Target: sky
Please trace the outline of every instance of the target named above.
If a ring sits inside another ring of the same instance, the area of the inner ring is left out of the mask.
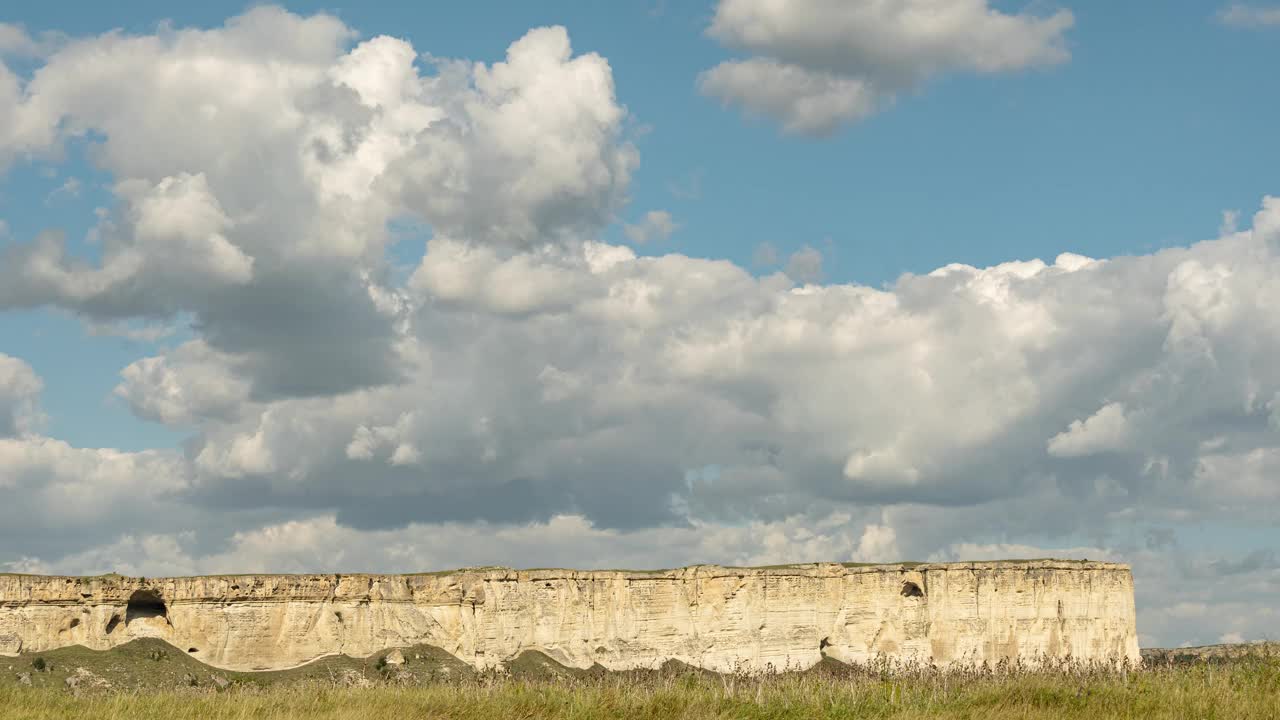
[[[1277,623],[1280,469],[1280,144],[1280,96],[1271,91],[1280,62],[1280,6],[1183,0],[1147,6],[1096,1],[903,0],[484,2],[424,4],[40,3],[0,12],[0,571],[63,573],[404,572],[476,565],[606,567],[1062,557],[1125,561],[1134,567],[1141,643],[1160,646],[1266,639]]]

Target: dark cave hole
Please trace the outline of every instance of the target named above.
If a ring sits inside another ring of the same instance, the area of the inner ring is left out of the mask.
[[[190,647],[187,651],[189,653],[197,653],[198,649],[194,647]]]
[[[118,626],[121,620],[120,616],[117,614],[112,615],[107,624],[105,630],[106,633],[109,634]]]
[[[901,595],[905,597],[924,597],[924,593],[918,584],[910,581],[905,581],[902,586]]]
[[[125,619],[126,625],[137,619],[160,617],[168,621],[166,604],[160,595],[153,590],[138,590],[131,595],[127,605]]]

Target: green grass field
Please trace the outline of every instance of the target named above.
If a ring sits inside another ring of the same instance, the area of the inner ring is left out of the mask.
[[[1172,662],[1133,672],[1067,666],[1053,671],[1011,669],[941,672],[924,669],[889,672],[825,663],[807,672],[767,676],[723,676],[672,665],[662,670],[621,673],[567,671],[535,653],[521,658],[506,675],[440,670],[443,657],[409,650],[405,666],[390,669],[375,659],[334,658],[321,664],[279,673],[220,673],[180,654],[153,660],[156,647],[142,642],[101,654],[74,648],[43,655],[43,670],[32,670],[30,656],[13,659],[0,686],[0,718],[168,719],[387,718],[529,719],[540,718],[686,718],[690,720],[744,718],[1089,718],[1180,718],[1280,719],[1280,658],[1259,654],[1214,661]],[[31,686],[12,681],[19,670],[31,677]],[[74,688],[65,679],[79,676]]]

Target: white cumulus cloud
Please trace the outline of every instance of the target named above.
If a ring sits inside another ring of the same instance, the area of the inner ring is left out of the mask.
[[[767,0],[720,0],[708,34],[728,47],[751,54],[747,59],[726,61],[700,75],[701,91],[726,103],[742,106],[747,112],[776,119],[787,132],[821,136],[882,109],[901,92],[918,87],[934,76],[955,72],[997,73],[1058,64],[1069,59],[1064,36],[1075,20],[1067,9],[1040,16],[1029,12],[1007,14],[990,6],[986,0],[910,0],[890,3],[877,0],[798,0],[784,3]]]

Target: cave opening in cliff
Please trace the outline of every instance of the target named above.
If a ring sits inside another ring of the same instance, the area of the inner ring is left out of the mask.
[[[924,597],[924,593],[918,584],[910,581],[907,581],[902,584],[901,595],[905,597]]]
[[[148,590],[138,590],[131,595],[128,601],[125,619],[126,625],[138,619],[157,618],[162,618],[167,622],[167,607],[162,597],[154,591]]]

